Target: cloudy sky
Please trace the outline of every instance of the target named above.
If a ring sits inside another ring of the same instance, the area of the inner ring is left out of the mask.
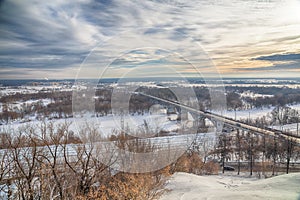
[[[73,78],[77,77],[87,78],[131,76],[196,76],[200,73],[210,76],[220,73],[222,77],[300,77],[300,0],[165,0],[76,0],[53,0],[49,1],[29,0],[0,0],[0,79],[25,78]]]

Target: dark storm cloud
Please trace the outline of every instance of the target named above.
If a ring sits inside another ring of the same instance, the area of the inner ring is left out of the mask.
[[[252,59],[255,60],[272,61],[289,61],[300,60],[300,54],[298,53],[292,53],[290,54],[278,54],[266,56],[262,56]]]
[[[244,71],[289,71],[300,70],[300,61],[295,61],[293,62],[292,62],[284,64],[275,64],[268,66],[261,67],[245,68],[235,68],[235,70]]]

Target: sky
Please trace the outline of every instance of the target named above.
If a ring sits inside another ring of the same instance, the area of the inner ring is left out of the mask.
[[[53,0],[49,1],[29,0],[0,0],[0,79],[45,79],[117,77],[140,77],[207,76],[263,78],[272,77],[300,77],[300,0],[147,0]]]

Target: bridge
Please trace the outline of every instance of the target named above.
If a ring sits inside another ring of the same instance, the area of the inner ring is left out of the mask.
[[[213,112],[204,111],[193,108],[175,101],[169,100],[164,99],[147,94],[139,92],[134,92],[133,94],[146,96],[147,97],[176,106],[180,107],[184,109],[200,116],[204,118],[206,118],[214,122],[219,122],[227,126],[232,127],[232,128],[255,133],[260,134],[266,135],[274,137],[280,137],[293,142],[299,145],[300,145],[300,136],[292,134],[291,133],[266,127],[263,128],[248,124],[228,117],[213,113]]]

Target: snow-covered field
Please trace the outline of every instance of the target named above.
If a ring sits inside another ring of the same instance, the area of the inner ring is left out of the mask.
[[[300,173],[296,173],[278,176],[266,179],[258,179],[254,178],[225,175],[200,176],[184,173],[175,173],[166,185],[167,192],[159,199],[164,200],[225,200],[223,199],[238,200],[242,199],[249,200],[299,200],[300,198]]]
[[[288,124],[280,126],[279,125],[277,126],[272,126],[270,127],[278,130],[280,130],[290,132],[294,134],[297,134],[297,129],[298,131],[298,136],[299,134],[299,124],[295,123],[291,124]]]
[[[235,119],[235,114],[237,120],[242,119],[255,119],[259,117],[266,116],[271,113],[274,108],[276,108],[273,106],[269,106],[271,107],[255,108],[246,110],[228,111],[225,112],[224,115],[233,119]],[[294,105],[287,105],[287,106],[292,108],[293,109],[300,111],[300,104],[296,104]]]
[[[41,85],[37,86],[27,86],[9,87],[1,87],[0,90],[0,96],[4,96],[18,94],[32,94],[37,93],[43,91],[43,92],[60,91],[72,91],[72,86],[70,85]]]
[[[110,115],[102,117],[97,117],[85,116],[78,118],[57,119],[49,120],[44,121],[48,123],[53,123],[54,127],[65,123],[69,124],[69,130],[73,131],[74,133],[78,133],[80,129],[84,128],[87,125],[91,126],[95,128],[100,132],[103,137],[107,137],[111,135],[117,131],[119,131],[123,128],[132,132],[141,132],[145,131],[155,133],[162,131],[170,132],[178,130],[180,128],[180,124],[176,121],[169,120],[167,115],[159,114],[155,115],[146,114],[142,115],[127,115],[122,117],[118,116]],[[31,126],[36,128],[36,134],[40,134],[39,132],[39,128],[42,124],[42,121],[35,120],[28,122],[24,123],[14,122],[9,124],[1,125],[0,128],[0,132],[14,133],[27,127]]]
[[[236,117],[237,120],[244,119],[257,119],[255,118],[265,116],[269,113],[275,108],[273,107],[266,107],[262,108],[257,108],[246,110],[231,111],[227,111],[224,115],[233,119]]]
[[[46,106],[50,104],[52,102],[51,99],[47,98],[45,99],[32,100],[22,101],[17,101],[12,103],[8,103],[7,106],[7,108],[11,111],[20,112],[22,111],[22,107],[27,106],[31,106],[35,104],[39,103],[44,106]],[[0,103],[0,112],[3,112],[3,106],[1,102]]]
[[[293,109],[297,109],[296,110],[300,111],[300,104],[294,104],[296,105],[291,105],[289,106]]]
[[[217,87],[231,86],[234,87],[263,87],[268,88],[266,87],[286,88],[300,88],[300,86],[299,81],[291,80],[290,81],[284,80],[285,81],[278,80],[272,79],[274,80],[258,79],[255,80],[253,79],[249,80],[244,80],[239,82],[238,84],[236,80],[219,80],[209,81],[208,79],[206,83],[190,83],[183,81],[178,81],[174,84],[174,82],[167,82],[169,81],[161,82],[165,85],[171,85],[171,84],[175,85],[185,87],[212,87],[210,88]]]
[[[257,98],[262,97],[260,98],[272,97],[275,95],[270,95],[264,94],[254,93],[250,91],[245,91],[239,95],[241,95],[241,97],[246,97],[255,98],[253,99]]]

